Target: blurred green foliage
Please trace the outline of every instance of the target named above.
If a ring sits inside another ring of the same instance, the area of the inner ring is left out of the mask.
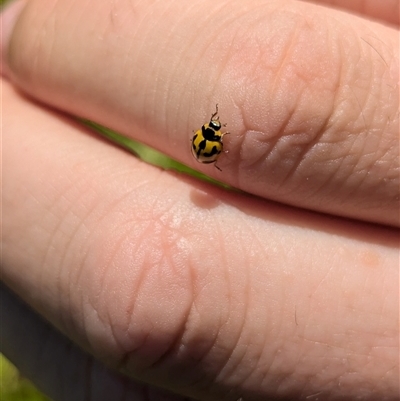
[[[30,381],[23,377],[18,371],[4,356],[0,354],[0,401],[50,401],[50,399],[46,397],[37,390],[35,388]]]
[[[81,122],[105,138],[119,146],[127,150],[145,162],[159,167],[166,170],[174,170],[178,172],[183,173],[224,188],[237,191],[237,190],[230,186],[216,180],[181,163],[150,147],[118,133],[96,123],[88,120],[80,119]],[[188,151],[190,154],[189,138],[188,140]]]

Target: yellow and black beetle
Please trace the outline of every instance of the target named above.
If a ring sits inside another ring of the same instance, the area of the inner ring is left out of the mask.
[[[230,132],[221,132],[221,128],[226,126],[226,124],[222,125],[219,120],[218,111],[218,104],[216,104],[216,111],[212,115],[209,122],[205,124],[198,130],[194,134],[192,140],[192,145],[191,147],[193,155],[198,162],[209,164],[210,163],[216,163],[220,154],[223,150],[223,137]],[[221,171],[221,169],[215,164],[216,168]]]

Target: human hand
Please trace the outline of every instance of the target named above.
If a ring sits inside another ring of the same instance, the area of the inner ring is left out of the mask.
[[[398,400],[399,334],[399,170],[398,31],[392,27],[320,6],[295,1],[198,1],[120,2],[31,0],[27,3],[11,35],[4,31],[5,75],[16,89],[3,80],[3,170],[2,351],[54,399],[135,400],[179,400],[187,396],[199,400],[254,401],[270,399],[311,400]],[[91,119],[145,143],[246,193],[230,192],[173,172],[163,171],[144,163],[80,127],[69,114]],[[218,163],[222,170],[195,162],[190,151],[190,134],[208,120],[216,105],[230,133]],[[370,14],[398,25],[388,3],[381,2]],[[45,325],[40,318],[18,302],[17,295],[51,325]]]

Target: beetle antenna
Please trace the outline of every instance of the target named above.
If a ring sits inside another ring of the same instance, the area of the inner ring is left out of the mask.
[[[210,120],[213,120],[214,118],[218,113],[218,102],[216,105],[216,109],[215,113],[213,113]],[[217,120],[219,119],[218,117]]]

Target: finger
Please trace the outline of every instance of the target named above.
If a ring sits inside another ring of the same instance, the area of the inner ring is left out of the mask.
[[[351,11],[361,15],[375,19],[398,26],[399,24],[400,13],[398,0],[382,0],[380,1],[372,0],[354,1],[340,0],[315,0],[312,2],[329,5]]]
[[[352,16],[300,2],[218,2],[203,0],[187,8],[184,0],[160,2],[100,2],[92,0],[61,2],[29,1],[14,30],[8,51],[12,79],[31,95],[69,112],[100,122],[150,145],[185,163],[198,168],[245,191],[267,198],[304,208],[391,225],[399,225],[399,152],[398,51],[399,39],[397,31]],[[231,134],[225,138],[225,150],[218,162],[221,172],[209,165],[197,164],[189,150],[192,131],[208,121],[218,102],[221,122],[226,123]]]
[[[54,401],[61,400],[68,400],[81,401],[90,399],[98,401],[120,400],[129,401],[184,401],[181,397],[168,394],[159,390],[155,390],[108,370],[91,356],[86,354],[69,340],[64,337],[24,304],[0,282],[0,311],[2,322],[0,333],[0,342],[1,352],[15,363],[22,374],[31,380],[47,395]]]
[[[4,282],[64,333],[98,358],[140,380],[201,400],[210,400],[240,397],[257,401],[275,397],[297,399],[321,392],[327,399],[354,399],[368,394],[370,400],[394,397],[398,388],[396,369],[398,354],[398,245],[396,232],[386,229],[337,221],[314,214],[292,210],[186,179],[142,163],[130,155],[86,134],[76,126],[29,103],[3,85],[3,195],[2,277]]]

